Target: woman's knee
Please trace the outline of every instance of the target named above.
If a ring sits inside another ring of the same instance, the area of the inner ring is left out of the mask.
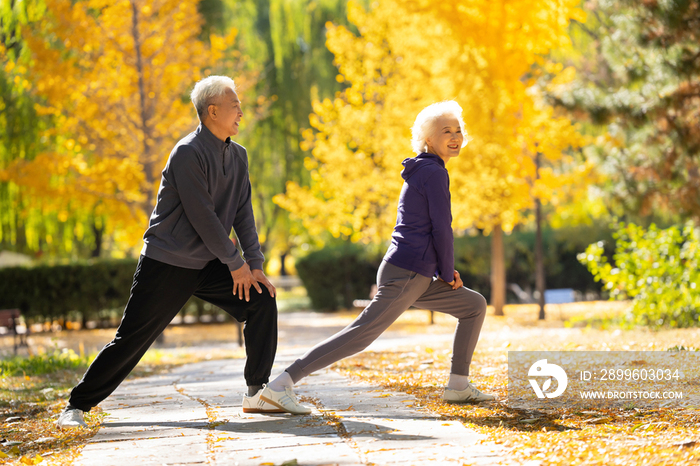
[[[467,288],[463,288],[464,296],[464,304],[465,314],[469,314],[464,317],[471,317],[482,316],[486,314],[487,306],[487,302],[483,295],[475,291],[471,290]]]
[[[488,304],[484,296],[480,294],[475,292],[478,296],[476,300],[477,302],[477,308],[479,309],[479,313],[481,314],[485,314],[487,309]]]

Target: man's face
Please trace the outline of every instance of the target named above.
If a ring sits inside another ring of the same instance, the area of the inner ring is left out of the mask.
[[[238,134],[239,130],[239,124],[243,115],[241,107],[241,103],[236,93],[232,89],[228,88],[225,93],[213,106],[209,108],[210,116],[214,125],[223,133],[229,136],[234,136]]]

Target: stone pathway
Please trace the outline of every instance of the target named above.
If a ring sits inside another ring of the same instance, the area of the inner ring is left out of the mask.
[[[244,414],[240,406],[245,387],[243,377],[244,360],[216,360],[182,366],[167,374],[128,381],[100,405],[108,414],[98,433],[84,449],[74,464],[83,466],[138,465],[185,465],[192,464],[253,466],[270,465],[497,465],[508,464],[498,446],[458,422],[441,420],[425,410],[413,407],[415,398],[353,381],[327,369],[308,377],[295,388],[297,393],[315,406],[314,413],[305,416]],[[299,355],[298,350],[279,353],[273,375],[293,361]]]

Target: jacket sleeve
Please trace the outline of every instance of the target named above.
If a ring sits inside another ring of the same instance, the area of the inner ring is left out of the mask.
[[[454,280],[454,252],[451,207],[451,198],[449,190],[449,177],[447,171],[441,169],[428,177],[424,186],[432,228],[431,234],[437,255],[438,267],[438,276],[448,283]]]
[[[194,149],[185,145],[176,148],[170,160],[173,183],[177,191],[186,216],[189,221],[206,246],[220,261],[228,266],[229,270],[235,270],[243,266],[244,261],[215,212],[213,199],[209,193],[207,179],[202,162]]]
[[[234,221],[233,228],[239,240],[245,258],[251,269],[261,269],[264,261],[264,257],[262,253],[256,228],[251,198],[252,198],[252,193],[249,175],[246,169],[243,192],[241,196],[238,208]]]

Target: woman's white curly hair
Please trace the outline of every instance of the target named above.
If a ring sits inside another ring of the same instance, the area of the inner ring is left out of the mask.
[[[443,116],[453,116],[458,120],[461,131],[464,137],[462,147],[465,147],[471,139],[467,134],[464,127],[464,122],[462,118],[462,107],[455,101],[449,100],[432,104],[423,109],[416,117],[412,130],[412,138],[411,142],[413,151],[418,154],[428,151],[426,139],[434,135],[437,129],[435,126],[438,119]]]

